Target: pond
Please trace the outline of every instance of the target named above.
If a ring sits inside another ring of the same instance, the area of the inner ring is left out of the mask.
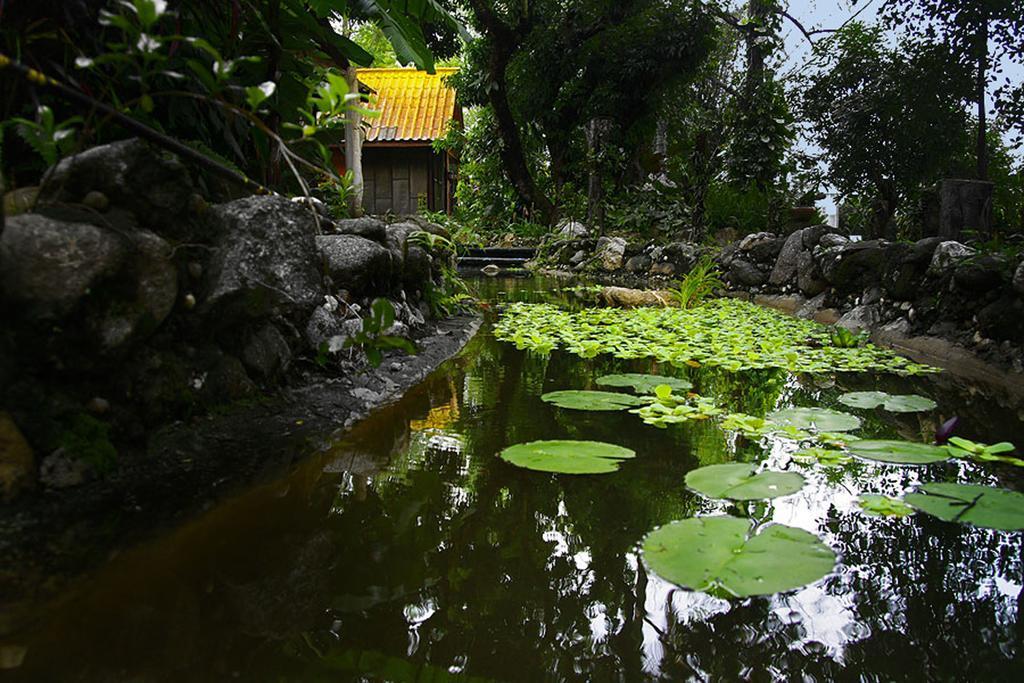
[[[683,379],[726,411],[761,416],[791,406],[822,407],[857,415],[863,438],[918,440],[929,437],[942,420],[957,414],[963,436],[988,443],[1006,440],[1024,444],[1019,404],[994,398],[943,373],[903,377],[887,373],[808,374],[768,368],[741,371],[555,352],[540,355],[494,339],[496,313],[508,300],[551,301],[551,282],[527,280],[479,280],[482,299],[492,302],[482,329],[466,349],[406,396],[280,478],[231,498],[160,538],[123,552],[52,600],[32,607],[32,618],[3,639],[24,649],[21,666],[3,673],[14,680],[53,681],[581,680],[782,679],[791,680],[1020,679],[1023,635],[1021,534],[948,522],[920,512],[908,517],[869,516],[857,504],[862,492],[899,496],[917,483],[945,480],[1019,488],[1015,468],[956,460],[913,468],[856,458],[834,466],[794,461],[797,442],[776,433],[745,439],[712,418],[654,427],[632,412],[567,410],[540,398],[555,390],[610,389],[595,382],[607,373],[654,373]],[[724,513],[787,525],[817,535],[837,559],[822,577],[786,592],[742,598],[686,590],[658,577],[646,564],[640,549],[648,533],[675,520]],[[521,469],[498,457],[511,444],[554,439],[605,441],[636,452],[611,473],[573,476]],[[688,489],[683,478],[699,467],[737,461],[802,475],[798,492],[764,501],[730,503]],[[907,413],[842,405],[837,398],[846,391],[875,391],[926,396],[938,404],[934,410]]]

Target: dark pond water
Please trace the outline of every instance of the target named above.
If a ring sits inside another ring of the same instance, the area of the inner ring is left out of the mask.
[[[274,482],[227,501],[170,534],[121,554],[36,611],[32,622],[2,639],[25,655],[20,667],[0,672],[0,679],[43,681],[646,680],[1022,680],[1022,535],[949,524],[921,514],[904,520],[868,517],[855,506],[859,492],[898,493],[909,484],[929,478],[996,483],[993,470],[958,464],[915,469],[859,463],[835,470],[801,468],[809,484],[798,494],[756,506],[752,514],[819,534],[841,558],[834,571],[816,583],[786,594],[730,601],[676,588],[646,571],[637,551],[644,534],[661,523],[730,507],[686,491],[682,477],[693,467],[723,461],[769,459],[775,467],[790,467],[791,443],[737,443],[709,421],[656,430],[629,413],[589,413],[556,409],[538,398],[546,390],[593,387],[593,379],[608,372],[635,371],[687,374],[698,390],[737,410],[759,415],[783,405],[837,405],[834,398],[844,390],[876,388],[929,395],[940,404],[928,417],[862,412],[865,434],[921,438],[940,417],[963,415],[968,437],[1024,442],[1017,406],[1006,406],[948,377],[796,377],[772,370],[737,374],[554,353],[544,358],[493,340],[487,322],[470,346],[402,400]],[[637,450],[638,456],[612,475],[570,477],[518,470],[496,455],[510,443],[553,438],[604,440]],[[485,297],[493,301],[540,296],[537,281],[479,282]]]

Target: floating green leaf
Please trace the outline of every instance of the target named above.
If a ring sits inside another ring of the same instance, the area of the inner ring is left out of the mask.
[[[634,451],[617,445],[592,441],[554,440],[550,441],[538,441],[513,445],[503,450],[500,455],[502,459],[516,466],[531,470],[567,474],[597,474],[617,471],[621,461],[635,457]]]
[[[753,536],[750,521],[728,516],[709,516],[673,522],[651,532],[644,540],[643,549],[645,560],[653,571],[664,579],[690,589],[735,597],[766,595],[798,588],[820,579],[835,567],[835,555],[820,539],[803,530],[779,524],[771,524]]]
[[[844,432],[859,428],[861,423],[858,417],[846,413],[823,408],[796,407],[776,411],[770,414],[767,419],[782,425],[786,425],[802,429],[813,428],[819,431],[836,432]]]
[[[950,455],[944,448],[932,445],[912,442],[889,440],[861,440],[851,443],[848,447],[852,453],[863,458],[886,463],[921,465],[944,461],[949,459]]]
[[[829,467],[843,465],[850,462],[851,458],[842,451],[838,450],[815,447],[802,449],[795,452],[793,456],[795,459],[812,462],[816,462]]]
[[[947,521],[966,523],[981,527],[1002,530],[1024,530],[1024,495],[1015,491],[978,485],[943,483],[929,483],[922,486],[919,491],[905,496],[905,501],[917,509]]]
[[[706,466],[690,471],[684,479],[687,486],[711,498],[725,498],[735,500],[757,500],[770,499],[795,493],[803,487],[805,480],[799,473],[768,471],[755,473],[755,466],[747,463],[727,463]]]
[[[1001,462],[1018,466],[1024,466],[1024,460],[1011,456],[1000,454],[1014,451],[1015,447],[1013,443],[1007,442],[1001,442],[990,445],[975,442],[959,437],[950,437],[946,449],[953,457],[971,459],[981,462]]]
[[[604,375],[596,380],[597,385],[615,387],[629,387],[639,393],[649,394],[654,392],[655,388],[660,385],[666,385],[677,391],[686,391],[692,388],[692,383],[686,380],[672,377],[638,373]]]
[[[895,517],[904,517],[914,515],[914,509],[903,501],[899,499],[877,494],[862,494],[859,498],[858,503],[862,510],[869,514],[874,516]]]
[[[558,407],[577,410],[600,411],[616,411],[645,404],[642,399],[628,394],[613,392],[578,390],[562,390],[543,394],[541,399]]]
[[[917,412],[931,410],[936,407],[936,403],[931,399],[917,395],[891,395],[881,391],[847,392],[838,398],[839,402],[851,407],[867,409],[873,409],[880,406],[884,409],[891,412]]]

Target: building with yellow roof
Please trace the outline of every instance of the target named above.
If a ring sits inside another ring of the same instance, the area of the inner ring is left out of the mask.
[[[358,80],[371,92],[369,108],[380,112],[380,116],[368,119],[369,128],[362,146],[362,161],[364,182],[363,205],[366,212],[372,214],[414,214],[420,207],[450,213],[453,207],[458,167],[458,158],[450,152],[435,152],[431,143],[445,135],[452,120],[461,126],[463,119],[462,108],[457,104],[455,92],[445,80],[455,72],[455,68],[437,68],[434,74],[412,68],[367,68],[357,70]]]

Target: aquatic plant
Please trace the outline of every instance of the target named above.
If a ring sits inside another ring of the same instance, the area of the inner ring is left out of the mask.
[[[856,348],[865,344],[868,340],[868,336],[867,332],[863,331],[856,333],[844,327],[834,326],[829,329],[829,343],[833,346],[839,348]]]
[[[617,445],[593,441],[551,440],[517,444],[504,449],[500,454],[501,459],[519,467],[537,471],[566,474],[594,474],[609,473],[617,471],[622,460],[631,459],[637,454],[633,451]]]
[[[721,279],[721,273],[709,256],[703,256],[681,280],[675,283],[671,292],[679,307],[689,309],[701,303],[717,290],[726,289]]]
[[[798,473],[772,471],[756,472],[756,466],[746,463],[725,463],[705,466],[688,472],[684,480],[688,487],[708,497],[741,501],[770,499],[796,493],[804,486],[805,479]]]
[[[904,413],[909,412],[920,412],[934,409],[937,404],[931,399],[917,395],[893,395],[880,391],[847,392],[838,397],[838,401],[843,404],[854,408],[873,409],[880,407],[887,411]]]
[[[965,523],[980,527],[1010,531],[1024,529],[1024,494],[1009,490],[979,485],[947,483],[928,483],[904,497],[905,501],[915,508],[944,520]]]
[[[863,511],[870,515],[885,517],[905,517],[913,515],[915,512],[914,508],[899,499],[879,494],[863,494],[859,496],[858,504]]]
[[[743,597],[771,594],[798,588],[818,580],[833,569],[836,559],[834,552],[815,536],[807,531],[780,524],[772,524],[758,529],[749,520],[728,516],[706,516],[672,522],[649,533],[643,543],[644,559],[653,571],[663,578],[684,587],[724,597]]]
[[[716,416],[724,412],[710,398],[691,393],[681,396],[674,394],[671,387],[665,383],[654,388],[655,396],[645,399],[650,403],[643,407],[629,411],[636,414],[642,418],[645,424],[663,428],[670,424],[676,424],[694,420],[701,420]]]
[[[812,447],[799,450],[793,454],[793,458],[799,461],[809,463],[817,463],[827,467],[834,467],[844,465],[851,461],[850,456],[840,450],[817,447]]]
[[[611,411],[624,410],[631,407],[644,404],[642,399],[629,394],[613,392],[578,390],[561,390],[542,394],[541,399],[546,402],[561,408],[576,410],[601,411]]]
[[[615,387],[628,387],[639,393],[654,393],[655,388],[660,385],[666,385],[677,391],[687,391],[693,387],[692,383],[687,380],[666,376],[637,373],[625,373],[600,376],[596,381],[597,385]]]
[[[1024,466],[1024,460],[1015,457],[998,454],[1014,451],[1015,445],[1009,442],[1002,442],[990,445],[975,442],[959,437],[949,437],[946,449],[953,457],[968,459],[983,462],[1001,462],[1018,466]]]
[[[849,446],[850,452],[862,458],[880,462],[895,464],[924,465],[948,460],[950,455],[944,448],[927,444],[893,440],[860,440]]]
[[[512,303],[504,312],[493,330],[497,339],[515,344],[519,348],[545,353],[560,348],[585,358],[605,353],[624,359],[652,358],[678,366],[713,366],[735,371],[768,368],[779,368],[795,372],[820,373],[838,371],[863,372],[867,371],[917,374],[936,370],[870,344],[852,348],[840,348],[828,345],[828,328],[811,321],[789,317],[751,303],[733,299],[714,299],[692,309],[667,308],[623,309],[599,308],[570,311],[548,304]]]
[[[854,430],[860,427],[861,421],[858,417],[842,412],[824,408],[804,407],[794,407],[775,411],[766,417],[771,421],[782,426],[789,426],[801,429],[811,429],[828,432],[841,432]]]

